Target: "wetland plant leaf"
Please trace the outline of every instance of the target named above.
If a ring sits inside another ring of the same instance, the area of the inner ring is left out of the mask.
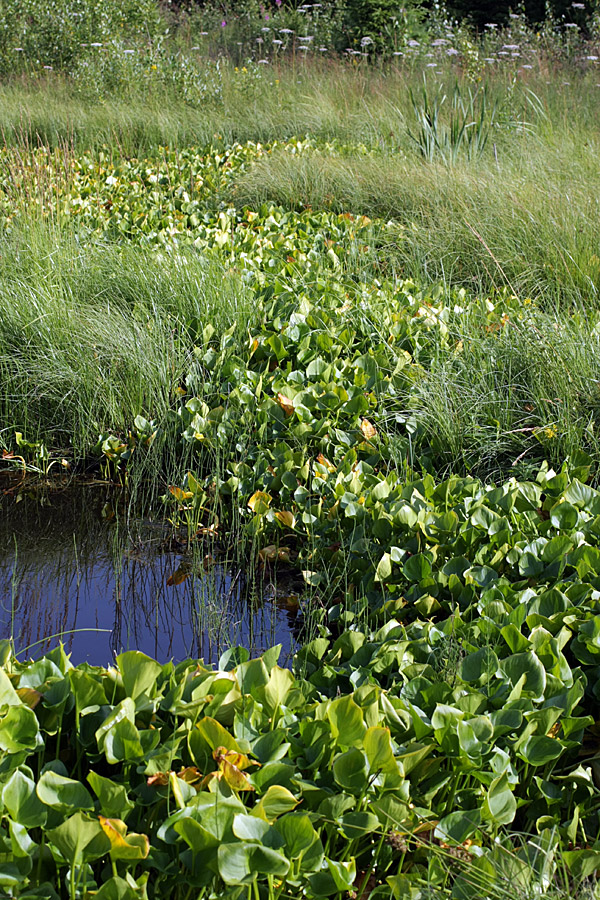
[[[93,799],[89,792],[81,782],[63,776],[48,769],[41,776],[36,789],[38,797],[44,804],[65,814],[72,813],[77,810],[90,810],[94,808]]]
[[[105,692],[103,685],[101,680],[87,672],[77,668],[69,670],[68,676],[75,699],[77,714],[80,715],[83,710],[89,707],[106,705],[108,701]]]
[[[361,709],[354,701],[351,696],[347,695],[336,699],[329,704],[327,711],[327,715],[332,727],[332,733],[338,745],[348,747],[361,742],[366,732],[366,727]]]
[[[129,884],[129,882],[118,876],[113,876],[102,884],[98,891],[94,895],[94,900],[139,900],[140,896],[139,892]]]
[[[140,734],[138,730],[129,718],[122,718],[113,722],[109,730],[105,731],[98,743],[100,749],[104,750],[107,762],[114,765],[120,762],[136,762],[144,758],[144,750],[140,740]]]
[[[409,558],[403,565],[403,574],[410,582],[419,582],[431,575],[432,571],[432,566],[430,560],[423,553],[417,553]]]
[[[10,817],[16,822],[29,828],[45,825],[48,809],[41,801],[36,792],[36,785],[34,781],[26,776],[23,772],[16,770],[7,781],[2,791],[2,801]]]
[[[535,699],[542,700],[546,686],[546,670],[534,651],[514,654],[500,662],[500,668],[514,689],[522,681],[522,690],[533,695]]]
[[[356,748],[352,748],[347,751],[337,756],[333,763],[333,772],[336,783],[346,790],[353,794],[360,795],[366,784],[368,777],[365,754],[360,750]]]
[[[579,513],[577,509],[569,503],[565,502],[560,502],[553,507],[550,512],[550,521],[553,526],[562,531],[572,531],[577,525]]]
[[[110,849],[110,842],[97,819],[92,819],[81,812],[77,812],[56,829],[50,830],[47,834],[48,840],[57,847],[63,858],[73,865],[79,865],[83,862],[89,862],[106,855]]]
[[[298,859],[304,856],[307,852],[319,839],[309,816],[305,813],[297,812],[282,816],[277,822],[276,828],[284,843],[286,857],[291,860]]]
[[[265,837],[272,831],[272,827],[264,820],[258,817],[240,813],[236,815],[233,821],[233,832],[235,836],[244,841],[252,841],[260,843],[264,841]]]
[[[125,786],[117,783],[90,770],[87,779],[99,801],[102,814],[110,818],[116,818],[125,819],[131,810],[135,809],[135,804],[129,800]]]
[[[21,706],[22,702],[11,681],[3,668],[0,668],[0,706]]]
[[[340,818],[338,824],[342,834],[349,840],[353,840],[358,839],[379,829],[380,823],[376,815],[370,812],[365,812],[355,811],[344,815]]]
[[[495,583],[498,579],[498,573],[492,568],[488,566],[475,566],[466,570],[464,574],[465,576],[469,576],[478,586],[485,590]]]
[[[252,810],[252,815],[260,817],[271,823],[280,816],[292,810],[297,806],[299,802],[287,788],[279,785],[272,785],[267,790],[265,794],[254,807]]]
[[[481,685],[487,684],[491,678],[495,675],[498,668],[498,658],[493,650],[489,647],[484,647],[470,654],[463,659],[460,668],[460,676],[462,680],[468,683],[477,683]]]
[[[532,766],[542,766],[559,758],[563,754],[564,747],[560,740],[551,738],[544,735],[532,735],[520,747],[518,752],[520,757]]]
[[[0,717],[0,749],[6,752],[11,753],[35,749],[41,736],[39,732],[38,723],[35,713],[28,707],[22,704],[19,699],[19,706],[9,706],[5,714]]]
[[[288,669],[283,669],[278,666],[274,666],[271,670],[269,680],[264,689],[265,706],[271,715],[283,704],[294,684],[294,677]]]
[[[443,841],[457,844],[461,844],[475,832],[481,823],[481,813],[479,809],[474,810],[460,811],[453,812],[443,817],[439,822],[435,829],[435,837]]]
[[[390,555],[387,551],[381,558],[376,568],[374,580],[376,582],[385,582],[391,577],[392,571],[392,561]]]
[[[289,871],[289,862],[283,855],[268,847],[264,847],[257,843],[239,842],[220,844],[217,853],[218,867],[219,873],[226,884],[232,885],[249,883],[253,881],[260,875],[271,875],[282,879]]]
[[[511,823],[515,816],[517,808],[517,803],[513,793],[510,788],[507,775],[504,773],[493,781],[488,790],[484,801],[482,814],[485,819],[492,822],[497,825],[507,825]]]
[[[117,657],[117,664],[121,673],[126,694],[135,701],[143,694],[153,695],[155,691],[156,681],[162,670],[162,666],[154,660],[139,651],[125,651]]]
[[[348,862],[341,862],[332,860],[327,857],[326,861],[329,872],[336,886],[339,891],[351,891],[356,877],[356,864],[353,858]]]
[[[390,775],[400,779],[398,764],[394,756],[391,745],[390,732],[388,728],[377,726],[373,726],[367,730],[364,737],[363,745],[369,764],[370,773],[381,772],[387,776]]]

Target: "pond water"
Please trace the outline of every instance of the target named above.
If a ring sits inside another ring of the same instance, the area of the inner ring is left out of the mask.
[[[292,577],[274,583],[273,574],[254,570],[251,578],[243,565],[218,557],[216,563],[210,549],[194,542],[193,549],[164,522],[134,518],[118,511],[124,499],[103,485],[46,488],[17,485],[0,480],[0,637],[12,638],[21,657],[39,654],[62,641],[73,663],[109,664],[117,653],[129,649],[139,649],[162,662],[192,657],[215,663],[222,652],[232,646],[243,645],[255,655],[276,644],[283,644],[283,658],[293,653],[300,623],[295,588]]]

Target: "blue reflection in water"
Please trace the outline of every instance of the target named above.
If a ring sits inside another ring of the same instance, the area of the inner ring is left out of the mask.
[[[293,633],[297,607],[287,591],[269,591],[275,599],[267,600],[265,585],[249,585],[239,565],[215,564],[206,547],[196,547],[192,555],[172,546],[162,525],[146,521],[129,522],[127,528],[103,520],[106,498],[96,486],[49,493],[41,504],[39,496],[25,496],[17,503],[15,490],[6,493],[0,508],[0,637],[13,637],[17,650],[35,656],[62,641],[74,663],[108,664],[122,650],[138,649],[161,661],[194,657],[215,663],[224,649],[241,644],[256,654],[279,642],[285,655],[292,653],[295,643]]]

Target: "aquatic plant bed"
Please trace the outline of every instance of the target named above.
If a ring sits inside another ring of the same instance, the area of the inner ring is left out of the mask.
[[[600,568],[600,494],[577,479],[545,470],[534,483],[511,480],[495,488],[457,476],[440,483],[428,478],[365,494],[364,519],[377,511],[394,543],[386,543],[369,591],[330,609],[321,633],[296,655],[293,671],[278,666],[279,647],[254,660],[241,647],[225,653],[215,670],[196,660],[161,665],[138,651],[124,652],[112,667],[72,666],[60,647],[35,661],[19,662],[7,641],[2,644],[0,740],[4,856],[0,876],[7,897],[202,898],[346,897],[351,892],[373,898],[456,897],[502,896],[511,883],[526,897],[553,884],[566,890],[600,866],[600,849],[594,843],[599,827],[600,794],[595,778]],[[352,568],[348,579],[358,588],[360,581]]]

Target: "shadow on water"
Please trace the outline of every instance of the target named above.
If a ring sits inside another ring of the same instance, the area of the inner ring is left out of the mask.
[[[191,553],[163,522],[115,515],[120,499],[113,489],[97,484],[48,490],[7,489],[0,498],[0,636],[13,639],[18,652],[36,656],[62,640],[74,663],[108,664],[116,653],[129,649],[139,649],[161,661],[191,657],[216,662],[224,649],[242,644],[255,655],[280,642],[286,655],[293,653],[298,622],[297,601],[289,584],[285,590],[248,576],[240,564],[228,561],[204,546],[194,544]]]

